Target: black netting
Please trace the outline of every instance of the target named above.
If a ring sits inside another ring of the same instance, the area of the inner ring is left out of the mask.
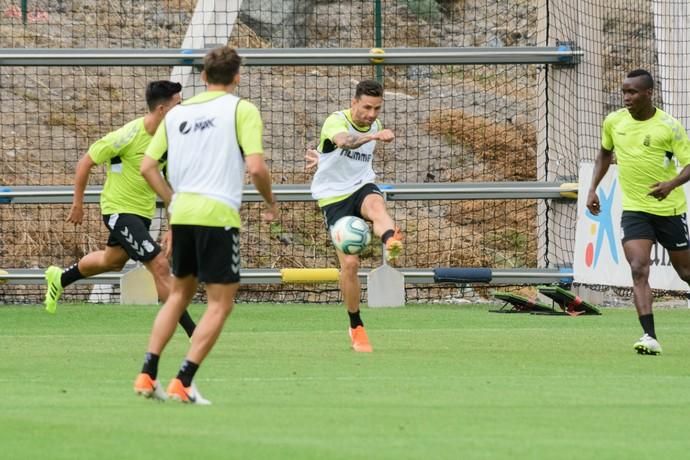
[[[662,11],[651,0],[614,0],[603,6],[592,0],[492,1],[488,0],[280,1],[243,1],[241,11],[207,12],[195,16],[196,1],[0,1],[0,48],[201,48],[227,42],[239,48],[544,47],[564,43],[584,50],[582,62],[574,66],[534,64],[470,65],[306,66],[245,67],[239,93],[259,106],[265,123],[265,145],[276,184],[307,184],[311,177],[304,172],[304,148],[317,142],[321,123],[329,113],[347,106],[357,80],[379,77],[387,90],[382,121],[397,134],[396,142],[377,148],[375,166],[383,183],[541,181],[576,182],[578,161],[594,159],[599,143],[599,127],[604,115],[620,103],[618,85],[625,72],[635,67],[647,67],[655,74],[671,76],[663,81],[659,103],[667,105],[672,89],[680,83],[663,51],[688,45],[666,40],[660,46],[659,31],[674,18],[673,6],[686,9],[684,0],[668,1]],[[0,186],[72,185],[75,163],[94,140],[145,112],[143,91],[148,80],[185,76],[186,96],[202,89],[194,70],[159,66],[41,67],[0,65]],[[576,210],[571,200],[392,201],[388,207],[407,235],[407,247],[400,264],[405,267],[480,266],[507,268],[569,266],[572,262]],[[89,206],[87,223],[78,228],[63,223],[69,206],[50,204],[0,204],[0,268],[41,268],[52,263],[64,265],[105,243],[105,233],[95,205]],[[260,223],[257,209],[245,204],[243,242],[245,268],[331,267],[336,264],[315,203],[282,203],[283,221],[270,227]],[[332,300],[339,296],[335,286],[251,286],[246,295],[255,299]],[[407,286],[410,300],[443,297],[436,287]],[[362,265],[372,268],[381,262],[379,246],[372,246]],[[102,184],[103,172],[96,170],[90,184]],[[2,296],[11,296],[11,286],[4,286]]]

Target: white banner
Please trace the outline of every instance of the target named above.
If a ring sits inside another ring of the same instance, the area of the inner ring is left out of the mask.
[[[590,186],[594,165],[590,163],[581,163],[579,173],[576,235],[573,274],[575,283],[605,285],[623,287],[632,287],[632,279],[629,265],[626,260],[622,247],[620,222],[622,210],[621,193],[617,175],[617,167],[613,164],[597,188],[601,212],[595,217],[586,208],[587,193]],[[667,251],[658,244],[654,244],[651,254],[652,263],[649,280],[650,286],[654,289],[681,291],[690,291],[689,285],[680,279],[671,265]],[[690,196],[688,183],[685,187],[686,197]]]

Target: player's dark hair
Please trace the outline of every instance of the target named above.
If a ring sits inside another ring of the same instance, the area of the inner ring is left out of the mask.
[[[651,74],[647,70],[641,69],[635,69],[627,74],[627,78],[641,77],[644,84],[644,89],[654,89],[654,80]]]
[[[374,80],[363,80],[358,83],[355,92],[354,99],[360,99],[363,95],[375,97],[383,97],[383,87],[378,81]]]
[[[157,81],[153,81],[148,84],[146,90],[146,100],[149,111],[153,111],[157,106],[170,100],[175,95],[182,91],[182,86],[180,83],[164,80],[159,80]]]
[[[218,84],[227,85],[231,83],[239,71],[241,63],[241,58],[233,48],[229,47],[221,47],[211,50],[204,58],[204,70],[206,74],[206,79],[209,84]]]

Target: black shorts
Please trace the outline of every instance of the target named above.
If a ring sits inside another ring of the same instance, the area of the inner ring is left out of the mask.
[[[103,215],[103,220],[110,233],[109,237],[106,244],[112,247],[119,246],[123,248],[132,260],[146,262],[152,260],[161,252],[161,248],[158,244],[151,236],[149,231],[151,220],[134,214],[112,214],[110,215]]]
[[[347,216],[355,216],[360,218],[364,218],[361,213],[362,204],[365,198],[371,194],[383,195],[380,189],[374,183],[367,183],[347,198],[338,202],[324,206],[322,209],[327,229],[334,225],[340,218]]]
[[[239,229],[235,228],[214,227],[191,225],[172,225],[172,272],[178,279],[192,274],[201,282],[216,284],[227,284],[240,282],[240,244]]]
[[[644,239],[657,242],[669,251],[688,249],[690,243],[689,239],[686,214],[671,216],[661,216],[639,211],[623,211],[621,219],[621,228],[623,233],[622,242],[624,243],[629,240]]]

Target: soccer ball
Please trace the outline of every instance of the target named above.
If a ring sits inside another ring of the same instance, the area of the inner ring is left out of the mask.
[[[353,216],[346,216],[338,220],[331,228],[331,238],[335,247],[342,252],[346,254],[358,254],[371,242],[371,233],[368,225],[363,219]]]

